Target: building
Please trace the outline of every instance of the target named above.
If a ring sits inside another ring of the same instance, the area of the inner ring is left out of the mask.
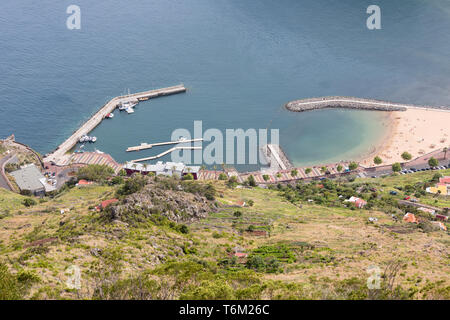
[[[414,223],[418,224],[419,222],[419,221],[414,214],[410,213],[406,213],[403,218],[404,223],[405,222]]]
[[[436,194],[438,193],[442,195],[450,195],[450,178],[449,176],[445,176],[447,177],[440,178],[439,182],[433,187],[429,187],[425,190],[429,193]]]
[[[33,164],[29,164],[16,171],[10,173],[14,178],[21,192],[24,191],[28,191],[32,194],[36,196],[44,196],[46,192],[50,192],[56,190],[55,187],[47,183],[47,180],[38,168]]]
[[[346,200],[345,201],[345,202],[349,202],[353,203],[356,207],[361,209],[362,208],[366,205],[367,205],[367,202],[364,200],[357,197],[352,196],[352,197]]]
[[[82,187],[92,185],[92,182],[85,180],[82,179],[81,181],[80,179],[76,185],[78,187]]]
[[[118,202],[120,200],[116,199],[108,199],[110,200],[105,200],[100,203],[101,204],[96,207],[97,211],[101,211],[105,209],[106,207],[110,205]]]
[[[436,211],[435,210],[423,207],[420,207],[416,210],[421,211],[427,213],[428,213],[434,216],[436,213]]]
[[[131,175],[134,173],[139,173],[145,175],[152,173],[156,175],[161,175],[170,176],[175,175],[181,177],[187,174],[191,173],[196,181],[199,175],[200,167],[198,166],[187,166],[183,163],[169,162],[165,162],[159,161],[154,164],[127,163],[123,167],[129,177]]]

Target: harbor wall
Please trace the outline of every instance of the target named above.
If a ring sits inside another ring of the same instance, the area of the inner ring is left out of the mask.
[[[294,112],[301,112],[329,108],[353,109],[362,110],[385,111],[405,111],[409,108],[428,108],[444,110],[449,110],[444,106],[423,106],[390,102],[379,100],[351,97],[335,96],[331,96],[329,97],[324,97],[304,99],[292,101],[286,104],[284,108]]]

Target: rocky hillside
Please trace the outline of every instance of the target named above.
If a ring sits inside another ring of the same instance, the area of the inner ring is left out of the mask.
[[[151,177],[146,179],[145,184],[140,191],[128,195],[116,205],[109,207],[106,211],[108,217],[112,220],[118,220],[131,224],[148,220],[154,220],[164,217],[173,222],[179,223],[184,222],[193,222],[207,216],[209,212],[215,211],[214,201],[214,187],[197,183],[169,178]]]

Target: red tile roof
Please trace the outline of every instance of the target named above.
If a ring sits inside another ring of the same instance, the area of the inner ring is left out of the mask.
[[[115,203],[119,201],[118,199],[111,199],[103,201],[102,201],[99,207],[101,208],[99,209],[104,209],[109,205]]]

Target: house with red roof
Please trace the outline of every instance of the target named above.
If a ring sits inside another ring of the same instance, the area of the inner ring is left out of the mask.
[[[81,187],[90,185],[94,182],[92,182],[85,180],[81,179],[83,180],[79,180],[77,184],[76,185],[76,186]]]
[[[366,205],[367,205],[367,202],[364,200],[360,198],[352,196],[352,197],[346,200],[345,201],[345,202],[349,202],[353,203],[356,207],[361,209],[362,208]]]
[[[96,207],[97,211],[101,211],[103,210],[110,205],[118,202],[120,200],[116,199],[108,199],[110,200],[105,200],[101,202],[101,204]]]

